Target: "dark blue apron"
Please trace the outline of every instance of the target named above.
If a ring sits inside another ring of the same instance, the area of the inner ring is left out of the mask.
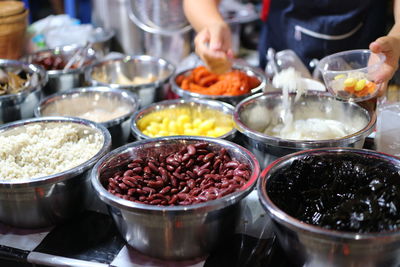
[[[266,62],[265,56],[269,47],[273,48],[277,51],[288,49],[295,50],[307,67],[311,60],[315,58],[320,59],[325,56],[340,51],[363,48],[368,48],[369,44],[377,38],[386,34],[385,33],[386,10],[388,7],[386,0],[271,0],[270,11],[267,20],[264,24],[261,33],[259,44],[260,67],[264,69]]]

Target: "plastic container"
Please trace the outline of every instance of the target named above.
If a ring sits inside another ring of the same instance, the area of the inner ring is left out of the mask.
[[[379,106],[378,105],[377,114],[376,134],[375,138],[376,150],[382,152],[394,155],[400,157],[400,134],[399,136],[400,128],[400,103],[390,103]]]
[[[339,99],[357,102],[368,100],[376,96],[383,83],[376,80],[377,79],[379,71],[386,58],[383,54],[375,54],[368,50],[364,50],[351,50],[333,54],[322,59],[318,66],[322,74],[326,86],[329,92],[337,98]]]

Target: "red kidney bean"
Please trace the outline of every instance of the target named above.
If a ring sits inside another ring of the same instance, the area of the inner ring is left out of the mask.
[[[188,153],[187,151],[187,153],[192,156],[196,154],[196,149],[194,145],[188,145],[187,148]]]
[[[150,187],[159,188],[164,186],[164,182],[161,180],[157,180],[159,181],[150,181],[146,184]]]
[[[163,201],[160,199],[156,199],[151,201],[148,203],[151,205],[157,205],[161,203]]]
[[[186,173],[190,178],[195,179],[196,177],[196,175],[192,172],[188,170],[187,169]]]
[[[140,167],[136,167],[132,169],[131,168],[132,172],[137,173],[138,173],[142,172],[142,168]]]
[[[123,183],[132,188],[135,187],[135,183],[133,182],[129,179],[131,177],[125,177],[122,181]]]
[[[163,195],[168,193],[169,191],[170,193],[171,187],[172,186],[167,186],[165,187],[159,191],[160,194],[164,194]]]
[[[208,143],[204,142],[201,142],[197,143],[193,145],[196,149],[200,149],[208,147]]]
[[[226,169],[227,168],[232,168],[234,169],[238,167],[239,165],[239,163],[235,161],[231,161],[225,164]]]
[[[171,194],[175,194],[178,193],[179,190],[176,188],[172,188],[171,190]]]
[[[183,155],[182,160],[183,162],[187,162],[190,158],[192,156],[188,153],[187,153]]]
[[[153,162],[149,161],[151,162],[148,162],[148,167],[151,169],[153,173],[158,173],[159,171],[158,172],[158,168]]]
[[[211,172],[210,171],[209,169],[200,169],[202,170],[198,171],[197,175],[200,177]]]
[[[124,172],[123,176],[129,176],[127,177],[132,176],[134,175],[134,172],[131,170],[128,170]]]
[[[183,147],[177,152],[155,157],[145,157],[136,159],[127,163],[115,172],[113,176],[106,179],[108,192],[128,200],[134,201],[138,203],[154,205],[188,205],[212,200],[226,195],[238,190],[247,182],[250,177],[250,168],[247,164],[241,163],[231,158],[224,147],[217,152],[213,152],[205,142],[201,142]]]
[[[192,159],[191,159],[188,161],[187,162],[185,165],[186,168],[190,168],[192,166],[194,166],[192,165],[196,162]]]
[[[173,195],[171,199],[171,200],[168,201],[168,203],[169,205],[174,204],[178,201],[178,195]]]

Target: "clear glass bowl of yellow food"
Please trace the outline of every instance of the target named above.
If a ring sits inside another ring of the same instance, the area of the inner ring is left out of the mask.
[[[131,132],[138,140],[166,136],[186,135],[187,136],[200,136],[220,138],[231,140],[235,137],[236,131],[232,118],[234,110],[233,106],[227,103],[215,100],[199,99],[178,99],[174,100],[168,100],[155,103],[140,110],[133,115],[131,122]]]
[[[386,59],[385,55],[372,53],[370,50],[364,49],[360,49],[358,50],[350,50],[330,55],[324,58],[319,62],[318,67],[321,73],[328,91],[337,98],[342,100],[358,102],[367,100],[375,97],[380,89],[383,85],[383,81],[379,80],[379,71]]]

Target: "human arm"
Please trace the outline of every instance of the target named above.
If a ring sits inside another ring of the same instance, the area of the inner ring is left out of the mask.
[[[370,44],[369,48],[372,52],[377,53],[382,53],[386,55],[386,60],[379,73],[376,79],[377,82],[383,82],[387,83],[391,79],[395,72],[398,68],[398,64],[400,56],[400,0],[395,0],[393,6],[393,10],[395,22],[392,28],[389,33],[385,36],[379,38]],[[383,94],[384,90],[379,93]]]
[[[221,15],[218,8],[219,0],[184,0],[183,5],[184,11],[187,18],[196,31],[197,33],[194,41],[196,52],[208,67],[212,71],[219,73],[223,72],[230,68],[230,63],[229,59],[233,57],[231,38],[231,32],[229,27]]]

